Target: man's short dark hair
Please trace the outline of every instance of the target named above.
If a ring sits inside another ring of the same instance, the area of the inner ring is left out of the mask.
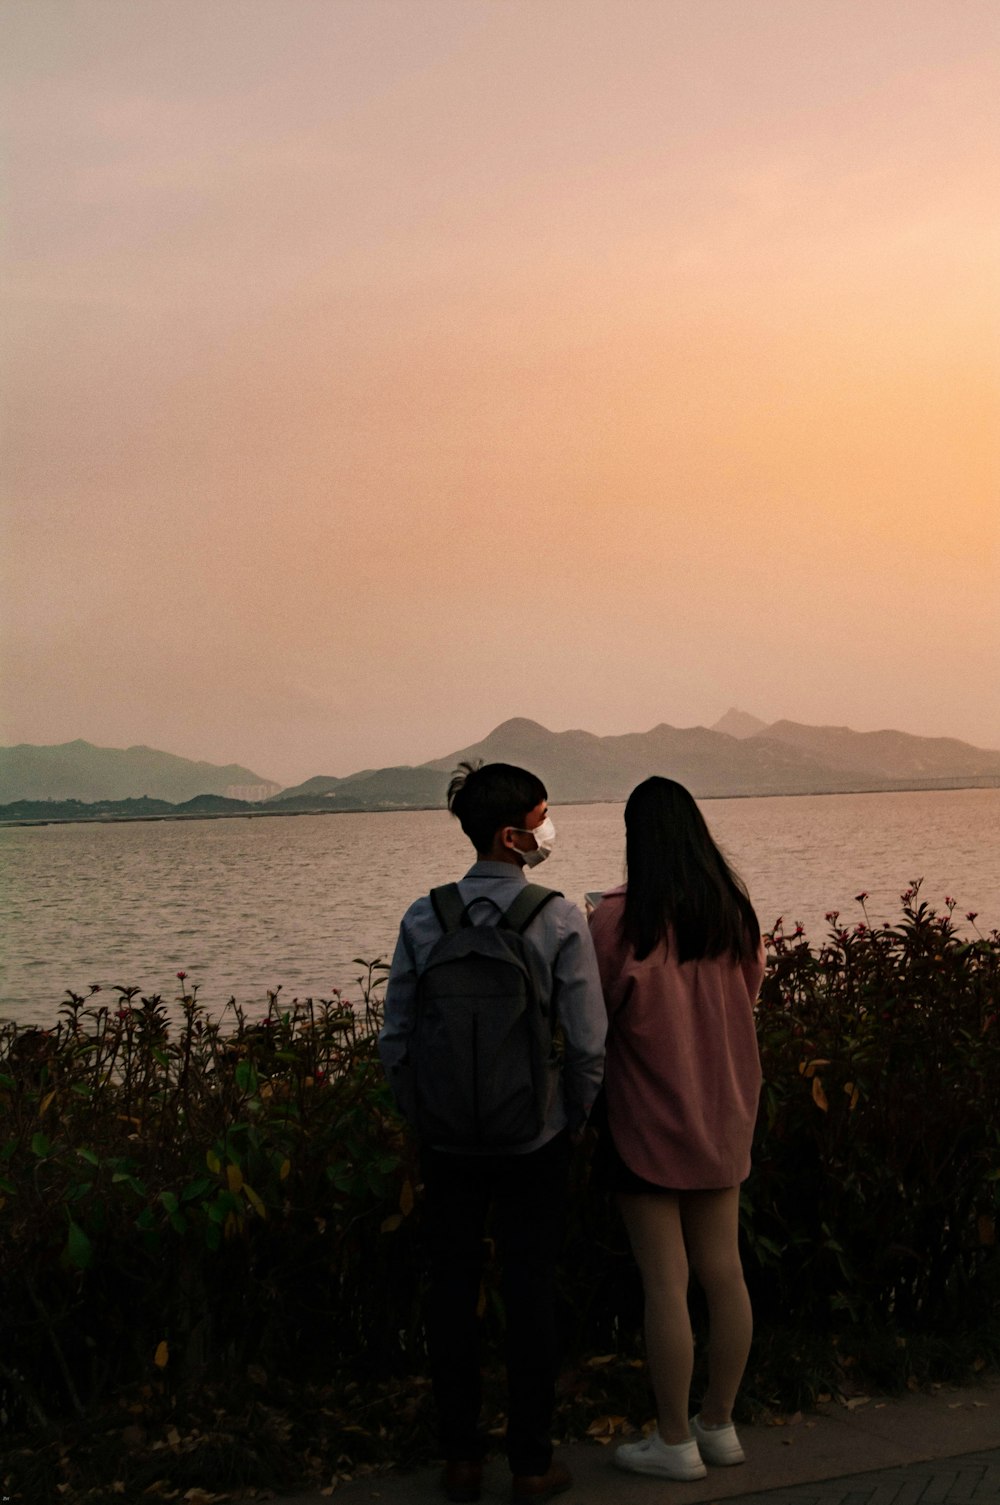
[[[448,806],[479,854],[491,849],[496,832],[506,826],[522,828],[527,815],[548,797],[545,787],[537,776],[519,767],[500,762],[488,764],[461,762],[450,780],[447,793]]]

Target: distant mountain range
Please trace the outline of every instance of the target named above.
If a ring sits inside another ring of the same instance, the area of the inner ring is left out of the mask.
[[[551,732],[534,721],[516,717],[501,724],[479,742],[422,765],[367,769],[345,777],[318,776],[283,791],[245,768],[197,763],[147,748],[108,749],[77,741],[54,748],[22,746],[0,751],[0,820],[153,818],[441,807],[452,768],[462,759],[512,762],[532,768],[543,779],[553,803],[623,800],[638,781],[656,772],[678,779],[700,797],[762,795],[1000,785],[1000,752],[980,749],[954,739],[920,737],[897,731],[861,733],[845,727],[815,727],[784,720],[769,725],[742,711],[730,710],[713,727],[677,728],[662,724],[647,732],[601,737],[582,731]]]
[[[322,802],[326,808],[378,808],[442,804],[449,774],[459,760],[508,761],[532,768],[544,780],[552,801],[565,803],[624,799],[637,782],[655,772],[673,776],[701,797],[802,793],[1000,783],[1000,752],[984,751],[957,740],[921,738],[897,731],[859,733],[846,728],[811,727],[784,720],[770,725],[732,710],[715,726],[680,729],[662,724],[648,732],[602,737],[583,731],[554,732],[521,717],[504,722],[480,742],[418,767],[366,770],[342,779],[319,777],[283,792],[274,803]]]
[[[250,799],[279,792],[282,787],[237,764],[219,765],[191,760],[142,745],[124,749],[96,746],[82,739],[62,744],[42,746],[26,744],[0,748],[0,801],[45,800],[115,801],[146,796],[175,803],[205,794],[223,795],[236,789],[255,790]]]

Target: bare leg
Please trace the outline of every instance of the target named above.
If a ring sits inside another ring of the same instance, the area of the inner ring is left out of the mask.
[[[728,1423],[749,1354],[752,1335],[752,1313],[738,1249],[739,1187],[722,1190],[679,1193],[680,1217],[691,1268],[706,1294],[709,1314],[708,1385],[700,1414],[702,1422],[709,1427]]]
[[[619,1204],[643,1283],[645,1307],[644,1326],[648,1368],[656,1402],[660,1437],[671,1446],[690,1437],[688,1410],[693,1361],[693,1340],[687,1301],[689,1272],[678,1195],[666,1192],[659,1194],[628,1194],[619,1196]]]

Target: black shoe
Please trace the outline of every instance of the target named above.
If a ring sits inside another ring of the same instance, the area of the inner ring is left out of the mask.
[[[515,1502],[544,1501],[571,1488],[573,1481],[567,1466],[554,1461],[543,1475],[514,1475],[512,1481],[512,1497]]]
[[[478,1502],[481,1494],[483,1467],[482,1461],[453,1460],[447,1461],[441,1479],[441,1487],[447,1499],[460,1505],[464,1502]]]

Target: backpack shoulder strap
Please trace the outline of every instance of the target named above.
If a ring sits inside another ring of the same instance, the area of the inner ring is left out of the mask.
[[[445,933],[456,932],[465,921],[465,908],[458,885],[453,883],[431,889],[430,898],[434,912]]]
[[[521,934],[541,910],[554,898],[563,897],[561,893],[537,884],[526,884],[524,888],[502,916],[499,923],[504,927]]]

